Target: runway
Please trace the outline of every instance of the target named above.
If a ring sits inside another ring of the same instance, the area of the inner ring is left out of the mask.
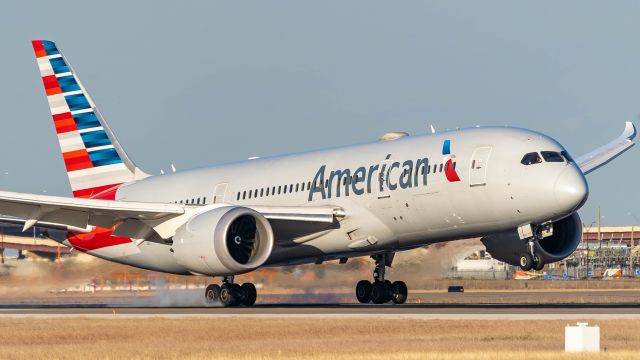
[[[327,318],[338,317],[342,318],[355,317],[431,319],[484,319],[503,320],[554,319],[558,320],[591,319],[640,319],[640,306],[635,304],[563,304],[541,305],[503,304],[484,304],[480,305],[462,304],[457,305],[439,304],[374,305],[346,304],[305,305],[301,304],[260,305],[250,307],[234,307],[230,308],[214,307],[127,307],[104,305],[61,304],[59,305],[0,305],[0,317],[125,317],[138,318],[161,317],[175,318],[188,317],[222,318],[235,317],[258,318]]]

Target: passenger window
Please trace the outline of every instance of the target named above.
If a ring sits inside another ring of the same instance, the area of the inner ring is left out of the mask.
[[[255,189],[254,192],[254,198],[257,198],[258,196],[258,189]]]
[[[278,194],[281,194],[281,186],[278,186]]]
[[[264,188],[261,188],[260,191],[260,197],[263,197],[264,193]]]
[[[450,166],[448,162],[445,164],[445,172],[448,172],[449,170],[449,166]]]
[[[310,190],[311,188],[311,184],[310,180],[307,184],[307,189]]]
[[[299,190],[299,185],[297,182],[295,189],[296,192],[300,191]]]
[[[548,151],[543,151],[541,152],[542,156],[546,162],[563,162],[565,161],[563,157],[558,152]]]
[[[293,184],[290,184],[289,187],[289,193],[292,193],[293,191]]]
[[[542,163],[542,160],[540,156],[537,152],[533,152],[525,154],[521,161],[521,164],[526,165],[530,165],[535,164]]]
[[[200,200],[202,199],[198,198],[197,199],[197,204],[200,204]]]
[[[238,191],[237,196],[237,200],[240,200],[240,194]]]
[[[454,162],[453,163],[453,168],[455,171],[456,168],[456,164],[458,163]]]
[[[247,198],[251,199],[252,197],[252,195],[253,191],[249,190],[248,195],[249,193],[249,197]]]
[[[288,186],[286,185],[285,184],[283,193],[286,194],[287,192],[287,190]]]
[[[242,199],[245,200],[246,198],[246,191],[243,191],[243,194]]]
[[[439,172],[442,172],[443,168],[443,164],[441,163],[439,166]]]
[[[206,204],[206,197],[203,197],[202,202],[203,205]]]
[[[267,198],[270,194],[270,188],[267,188],[266,194]]]

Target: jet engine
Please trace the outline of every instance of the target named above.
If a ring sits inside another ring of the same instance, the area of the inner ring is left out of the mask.
[[[552,224],[553,231],[551,235],[536,242],[534,252],[538,254],[544,263],[551,263],[559,261],[571,255],[575,250],[579,244],[581,239],[581,221],[578,214],[575,213],[567,217]],[[494,258],[509,264],[517,266],[520,265],[520,256],[524,253],[528,252],[526,241],[520,240],[517,230],[486,236],[481,239],[487,250]]]
[[[273,232],[270,224],[264,216],[253,210],[245,207],[223,206],[195,215],[184,224],[178,228],[174,237],[172,249],[177,262],[191,272],[197,274],[216,276],[241,274],[262,266],[271,254],[274,242]]]

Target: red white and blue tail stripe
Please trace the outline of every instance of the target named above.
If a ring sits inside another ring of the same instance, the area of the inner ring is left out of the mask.
[[[113,197],[118,186],[123,183],[132,181],[146,175],[138,169],[128,157],[117,141],[100,114],[94,103],[75,73],[54,42],[43,40],[34,40],[32,42],[48,101],[73,194],[77,197],[98,197],[107,199]]]

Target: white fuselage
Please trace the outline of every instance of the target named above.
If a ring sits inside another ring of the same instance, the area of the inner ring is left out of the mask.
[[[413,248],[431,243],[481,236],[514,229],[523,224],[542,223],[562,218],[574,212],[587,198],[587,185],[581,171],[572,161],[552,162],[525,165],[520,162],[526,153],[543,151],[564,152],[564,148],[553,139],[532,131],[502,127],[459,130],[421,136],[410,136],[392,140],[283,156],[256,159],[230,164],[151,177],[121,186],[115,200],[127,201],[188,203],[194,206],[214,206],[218,203],[251,206],[307,206],[330,205],[344,209],[346,216],[335,225],[308,229],[298,229],[285,223],[274,223],[276,246],[266,265],[301,263]],[[147,243],[138,254],[121,256],[93,251],[94,255],[136,266],[169,272],[184,273],[172,258],[169,245]],[[450,158],[460,181],[448,181],[445,164]],[[444,154],[443,145],[448,139],[450,154]]]

